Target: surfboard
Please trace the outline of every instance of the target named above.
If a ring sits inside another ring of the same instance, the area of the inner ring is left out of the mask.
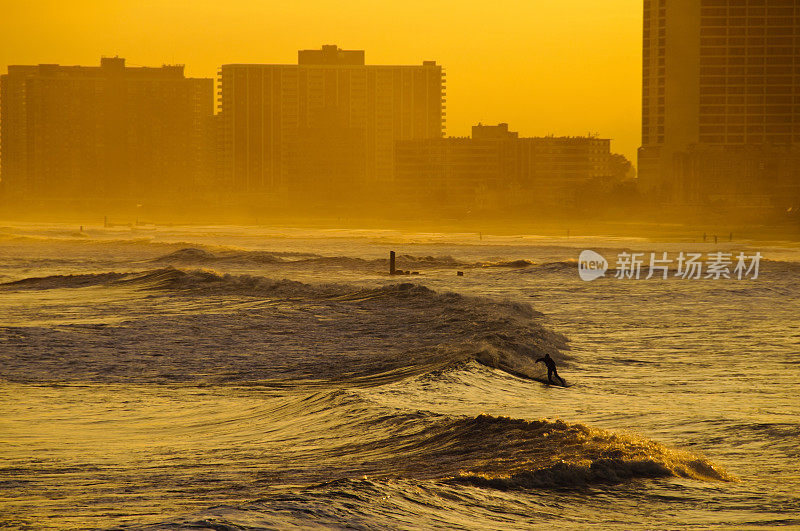
[[[553,383],[549,382],[546,375],[542,376],[531,376],[520,371],[505,367],[499,369],[500,370],[521,378],[528,380],[533,380],[548,386],[549,387],[558,387],[567,388],[574,385],[564,380],[564,385],[560,384],[557,379]]]
[[[552,382],[548,381],[547,377],[541,378],[536,377],[532,379],[550,387],[556,387],[567,388],[573,385],[569,383],[564,380],[564,384],[559,383],[557,379]]]

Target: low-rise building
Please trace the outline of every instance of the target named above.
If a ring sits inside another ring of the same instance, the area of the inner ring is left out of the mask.
[[[472,127],[472,138],[454,137],[397,142],[396,171],[398,186],[403,196],[418,204],[445,204],[462,206],[466,208],[496,208],[505,206],[544,205],[550,206],[575,204],[588,187],[607,186],[625,178],[630,170],[630,164],[625,158],[610,152],[610,140],[593,137],[519,137],[518,133],[508,130],[508,124],[502,123],[496,126],[479,125]]]

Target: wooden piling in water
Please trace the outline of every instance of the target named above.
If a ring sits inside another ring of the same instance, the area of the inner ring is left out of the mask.
[[[395,251],[390,251],[389,262],[389,269],[390,275],[395,275],[396,273],[396,256]]]

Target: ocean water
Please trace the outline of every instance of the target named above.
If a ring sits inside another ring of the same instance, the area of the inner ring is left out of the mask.
[[[800,526],[800,351],[799,246],[780,242],[662,242],[631,238],[509,236],[245,227],[151,227],[142,229],[10,224],[0,227],[0,527],[42,529],[347,529],[715,528]],[[764,258],[756,280],[667,278],[579,280],[576,259],[582,249],[594,249],[612,261],[620,252],[760,252]],[[543,367],[533,360],[549,352],[570,387],[547,386]],[[389,249],[398,252],[398,266],[420,275],[387,276]]]

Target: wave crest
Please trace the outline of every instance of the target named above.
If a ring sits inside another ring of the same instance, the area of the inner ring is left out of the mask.
[[[529,304],[434,291],[419,283],[401,283],[372,287],[360,287],[344,284],[313,284],[254,275],[224,274],[210,270],[167,267],[130,273],[112,272],[77,275],[55,275],[0,284],[0,290],[37,290],[92,287],[123,288],[147,291],[166,297],[186,297],[187,308],[206,307],[202,314],[195,311],[162,319],[150,314],[121,316],[125,325],[108,329],[117,342],[134,343],[129,362],[138,363],[135,352],[158,352],[158,359],[148,365],[146,371],[128,374],[121,360],[91,359],[105,368],[73,364],[76,378],[89,373],[92,379],[111,380],[152,378],[155,382],[180,374],[181,381],[189,382],[200,378],[217,381],[224,376],[226,382],[282,379],[341,380],[345,378],[374,384],[426,373],[472,359],[490,367],[533,378],[541,377],[542,369],[532,362],[546,352],[563,361],[567,338],[544,327],[537,313]],[[156,342],[156,336],[171,337],[177,334],[190,339],[180,342]],[[231,305],[241,305],[234,320],[229,317]],[[45,337],[56,336],[46,330],[40,331]],[[97,348],[106,351],[99,338]],[[86,341],[76,334],[74,341]],[[280,353],[292,352],[290,359]]]
[[[326,256],[310,253],[264,251],[236,249],[217,249],[213,251],[196,247],[189,247],[180,249],[152,260],[152,263],[194,265],[207,264],[244,265],[279,265],[287,267],[317,266],[350,269],[377,269],[384,270],[388,268],[388,258],[367,259],[349,256]],[[397,255],[398,266],[409,268],[414,267],[449,268],[467,265],[449,256],[418,256],[407,254]]]
[[[616,483],[636,478],[681,477],[703,480],[731,481],[735,479],[706,459],[684,450],[673,449],[634,434],[616,433],[579,424],[571,424],[558,420],[554,421],[540,420],[532,421],[483,415],[459,421],[449,428],[457,438],[459,445],[467,451],[480,449],[495,458],[458,472],[450,481],[500,489],[577,486],[599,483]]]

